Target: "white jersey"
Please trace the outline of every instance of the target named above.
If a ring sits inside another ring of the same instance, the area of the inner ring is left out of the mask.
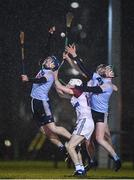
[[[48,93],[54,81],[54,76],[52,71],[51,70],[43,69],[41,70],[40,70],[38,74],[37,73],[36,78],[39,78],[44,77],[48,80],[47,81],[46,83],[38,83],[40,84],[33,83],[31,94],[31,97],[35,99],[41,100],[45,100],[47,101],[49,100]]]
[[[88,103],[87,98],[87,93],[84,92],[77,98],[73,96],[71,99],[71,102],[76,111],[77,117],[76,126],[73,132],[74,135],[77,135],[84,136],[87,140],[90,139],[91,136],[93,132],[94,128],[94,124],[91,113],[91,109]]]
[[[92,86],[103,85],[101,84],[105,84],[109,85],[104,89],[103,88],[103,93],[97,94],[93,94],[93,92],[90,98],[91,98],[91,109],[93,109],[95,111],[99,112],[106,113],[108,112],[109,98],[110,98],[113,91],[113,89],[112,85],[111,80],[106,78],[102,78],[101,76],[96,73],[93,74],[92,82]]]

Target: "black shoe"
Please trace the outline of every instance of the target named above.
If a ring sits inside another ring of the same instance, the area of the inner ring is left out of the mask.
[[[114,169],[116,172],[120,169],[122,164],[121,165],[121,160],[119,159],[115,161],[114,160],[115,165]]]
[[[91,169],[95,169],[95,171],[98,165],[98,163],[95,159],[95,161],[91,162],[84,167],[86,172],[90,170]]]
[[[82,170],[78,170],[74,172],[73,176],[86,176],[86,172]]]

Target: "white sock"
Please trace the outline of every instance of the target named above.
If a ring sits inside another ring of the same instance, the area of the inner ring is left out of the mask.
[[[116,162],[119,158],[120,159],[116,153],[113,157]]]
[[[60,143],[61,144],[58,144],[59,149],[61,146],[61,149],[64,145]]]
[[[75,165],[75,167],[76,171],[81,170],[81,166],[82,165],[79,164]]]
[[[81,165],[81,170],[85,171],[83,170],[85,170],[83,165]]]

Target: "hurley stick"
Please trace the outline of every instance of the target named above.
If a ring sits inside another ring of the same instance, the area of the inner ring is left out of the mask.
[[[70,12],[69,11],[66,15],[66,31],[65,44],[65,48],[68,44],[68,37],[69,29],[70,29],[73,18],[73,14]],[[63,60],[60,65],[58,69],[60,69],[63,64],[64,64],[64,60]]]
[[[22,68],[22,74],[26,74],[25,70],[25,66],[24,57],[25,59],[24,54],[24,33],[22,30],[20,33],[20,40],[21,50],[21,54]]]

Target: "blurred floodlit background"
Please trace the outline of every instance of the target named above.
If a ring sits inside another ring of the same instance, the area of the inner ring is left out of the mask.
[[[46,51],[45,46],[48,36],[48,28],[55,25],[56,31],[51,44],[50,53],[57,55],[62,61],[62,52],[64,51],[66,27],[65,18],[67,13],[71,12],[74,17],[68,35],[69,43],[75,42],[79,56],[83,59],[86,66],[90,68],[95,64],[108,63],[108,59],[114,63],[118,76],[115,81],[119,87],[119,93],[112,98],[115,98],[110,107],[110,115],[109,120],[110,122],[113,141],[117,150],[124,161],[134,161],[134,137],[133,133],[134,127],[134,115],[133,108],[134,103],[133,99],[134,95],[134,91],[132,79],[134,78],[133,68],[134,64],[133,57],[134,53],[133,48],[134,47],[133,40],[134,18],[133,7],[130,0],[119,0],[117,4],[115,0],[110,1],[79,0],[75,1],[69,0],[22,0],[7,1],[1,0],[0,5],[0,10],[1,16],[0,21],[1,25],[0,32],[0,100],[0,160],[27,159],[35,159],[52,160],[56,158],[61,161],[63,158],[58,152],[55,146],[48,141],[44,135],[40,134],[36,125],[32,118],[30,106],[30,93],[31,85],[24,85],[21,83],[20,76],[22,72],[21,61],[21,54],[19,38],[20,31],[25,31],[25,63],[28,76],[34,76],[38,70],[38,61],[40,57],[45,55]],[[68,100],[60,99],[53,88],[50,93],[51,100],[56,123],[62,125],[71,131],[75,121],[75,114]],[[66,84],[71,77],[78,77],[79,75],[76,70],[70,68],[65,62],[60,71],[60,77]],[[102,150],[98,149],[98,157],[101,163],[104,158],[107,162],[107,157],[101,156]],[[110,36],[113,40],[112,49],[112,53],[110,50]],[[113,19],[110,19],[111,13],[110,9],[112,7]],[[111,37],[110,31],[113,32]],[[112,1],[112,6],[109,5]],[[112,20],[113,24],[110,24]]]

